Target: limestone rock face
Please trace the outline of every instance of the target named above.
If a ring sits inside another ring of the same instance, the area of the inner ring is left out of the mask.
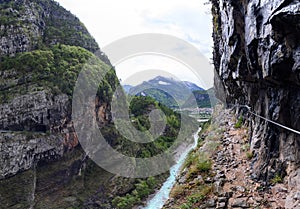
[[[0,104],[0,130],[23,131],[33,131],[46,132],[46,130],[55,129],[55,126],[60,126],[58,125],[63,124],[63,120],[66,120],[70,114],[70,110],[68,108],[69,99],[67,95],[63,94],[55,96],[49,92],[44,90],[42,91],[30,92],[27,94],[14,97],[9,103]]]
[[[118,177],[113,180],[114,175],[107,172],[95,164],[87,155],[80,145],[77,135],[74,129],[74,117],[72,113],[72,103],[74,87],[79,74],[84,67],[88,67],[93,78],[100,72],[108,72],[100,84],[96,95],[92,95],[89,101],[82,100],[90,114],[97,118],[98,127],[105,130],[111,143],[120,137],[111,126],[111,110],[110,99],[118,82],[115,72],[105,54],[101,52],[97,44],[85,27],[76,17],[52,0],[0,0],[0,208],[95,208],[112,208],[111,203],[112,198],[120,189],[127,192],[131,191],[134,185],[133,181]],[[89,77],[81,90],[93,83],[93,79]],[[122,183],[111,183],[118,180]]]
[[[5,55],[14,56],[16,53],[30,51],[43,47],[48,47],[59,43],[67,45],[82,47],[94,53],[98,52],[97,54],[105,63],[110,64],[109,60],[105,54],[101,52],[97,43],[77,17],[66,10],[57,3],[52,0],[15,0],[17,1],[9,0],[1,0],[0,13],[1,17],[0,22],[0,55]]]
[[[248,105],[257,114],[299,131],[300,129],[300,62],[299,56],[300,52],[299,36],[300,32],[300,2],[296,0],[266,0],[262,1],[254,0],[244,1],[212,0],[212,6],[214,29],[214,62],[217,73],[215,85],[219,92],[219,97],[225,97],[228,104],[232,105],[237,104]],[[290,176],[300,165],[300,136],[249,114],[252,130],[252,148],[255,152],[254,169],[254,176],[268,181],[273,178],[276,173],[283,176]]]
[[[82,57],[92,56],[92,52],[111,68],[111,64],[105,54],[101,52],[98,45],[79,19],[52,0],[0,0],[0,145],[1,164],[0,169],[0,178],[8,177],[29,169],[36,163],[40,161],[57,159],[67,152],[78,146],[79,142],[73,126],[72,117],[72,95],[64,92],[64,86],[58,87],[63,81],[67,87],[75,83],[76,76],[87,58],[82,59]],[[103,126],[108,123],[109,111],[109,104],[98,101],[99,117]],[[51,73],[57,74],[63,66],[68,77],[59,81],[53,81],[49,77]],[[42,60],[43,64],[37,61],[33,64],[24,63],[33,56],[29,62],[34,62],[37,58]],[[18,59],[23,56],[28,56],[22,62]],[[72,66],[71,70],[64,66]],[[54,54],[55,46],[58,53]],[[72,85],[69,89],[73,89]]]
[[[62,145],[63,137],[60,135],[33,134],[28,132],[27,134],[14,132],[2,132],[0,135],[0,179],[16,174],[21,171],[27,170],[33,167],[33,164],[37,162],[42,159],[45,160],[53,160],[62,156],[63,154],[63,143]]]

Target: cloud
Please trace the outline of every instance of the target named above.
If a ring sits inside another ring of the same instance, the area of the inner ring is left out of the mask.
[[[154,55],[142,55],[126,60],[118,65],[119,71],[118,75],[122,78],[122,83],[125,84],[136,85],[141,83],[144,81],[149,80],[159,75],[168,77],[172,77],[178,80],[185,80],[193,82],[202,87],[207,87],[205,83],[198,79],[194,72],[186,66],[176,60]]]
[[[145,12],[142,16],[144,21],[144,26],[159,31],[166,33],[171,33],[187,41],[195,46],[209,58],[211,57],[212,51],[212,27],[211,16],[206,13],[201,7],[180,7],[172,10],[168,10],[167,13],[158,14],[149,12]]]
[[[210,7],[203,4],[208,0],[174,0],[170,1],[164,0],[129,0],[125,1],[115,0],[106,1],[102,0],[56,0],[63,6],[77,16],[86,26],[90,32],[95,37],[101,48],[117,40],[131,35],[145,33],[159,33],[171,35],[184,40],[196,47],[201,53],[205,55],[208,59],[212,57],[212,28],[211,17],[208,13]],[[190,81],[192,76],[185,76],[185,74],[177,70],[177,76]],[[136,68],[137,63],[131,61],[131,66],[127,65],[126,68]],[[125,73],[120,73],[117,65],[116,69],[118,76],[122,77]],[[148,60],[141,64],[149,64]],[[166,66],[160,61],[161,67]],[[182,52],[180,46],[177,50]],[[159,61],[154,61],[158,63],[157,66],[159,66]],[[181,68],[181,70],[186,71]]]

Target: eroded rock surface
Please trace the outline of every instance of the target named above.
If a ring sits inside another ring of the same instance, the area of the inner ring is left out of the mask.
[[[108,178],[112,176],[92,163],[81,148],[73,126],[72,115],[72,91],[79,72],[88,59],[92,57],[100,63],[101,67],[110,69],[111,65],[105,54],[101,52],[98,45],[79,19],[52,0],[2,0],[0,4],[0,180],[0,208],[65,208],[71,205],[82,205],[82,198],[86,200],[93,195],[100,185],[104,185],[107,180],[91,186],[88,182],[92,182],[96,178],[90,174]],[[110,104],[104,103],[108,98],[110,93],[107,93],[91,105],[91,110],[98,114],[99,124],[102,128],[109,123]],[[74,192],[72,185],[82,189],[78,198],[70,197]],[[117,80],[115,74],[111,72],[110,77],[111,81]],[[104,87],[111,88],[109,80]]]
[[[17,132],[12,133],[6,132],[8,133],[0,133],[0,179],[17,174],[18,172],[27,170],[33,167],[33,164],[38,162],[40,160],[54,160],[62,157],[63,153],[63,137],[59,135],[51,135],[26,132],[27,133],[21,132],[17,133]]]
[[[300,131],[300,62],[299,58],[300,50],[299,36],[300,30],[300,3],[296,0],[256,1],[258,0],[242,1],[213,0],[214,42],[214,62],[217,73],[215,85],[221,98],[225,96],[227,104],[231,106],[236,104],[247,105],[257,114],[296,130]],[[289,179],[291,191],[300,191],[300,186],[297,182],[299,177],[295,172],[298,173],[300,162],[300,135],[274,125],[248,113],[246,117],[250,118],[251,136],[251,149],[255,151],[253,170],[254,177],[269,182],[276,174]]]

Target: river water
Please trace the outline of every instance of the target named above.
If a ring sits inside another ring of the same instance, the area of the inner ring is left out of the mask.
[[[170,175],[158,192],[147,202],[146,207],[143,208],[146,209],[158,209],[162,208],[165,203],[169,198],[169,194],[170,194],[172,188],[176,182],[176,177],[179,175],[180,169],[185,161],[186,158],[190,151],[196,148],[199,136],[198,137],[198,133],[202,130],[201,129],[200,127],[199,129],[194,135],[194,145],[187,148],[185,152],[182,153],[177,162],[175,165],[171,167],[170,171]]]

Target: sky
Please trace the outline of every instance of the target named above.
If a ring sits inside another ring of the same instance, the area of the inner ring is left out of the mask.
[[[132,35],[148,33],[153,33],[170,35],[183,40],[195,47],[206,57],[207,62],[211,62],[212,54],[212,24],[210,10],[210,5],[204,5],[208,0],[130,0],[123,1],[119,0],[56,0],[61,5],[78,17],[85,25],[91,34],[96,40],[102,49],[118,40]],[[124,60],[116,65],[116,71],[123,84],[128,84],[135,85],[145,80],[155,77],[154,72],[150,77],[144,76],[140,76],[140,80],[137,80],[135,74],[143,70],[148,70],[155,69],[155,72],[163,71],[175,78],[182,80],[187,80],[206,87],[207,88],[211,87],[213,82],[212,79],[213,70],[211,70],[211,75],[201,75],[204,77],[209,77],[210,80],[203,84],[191,70],[177,60],[156,55],[137,55]]]

